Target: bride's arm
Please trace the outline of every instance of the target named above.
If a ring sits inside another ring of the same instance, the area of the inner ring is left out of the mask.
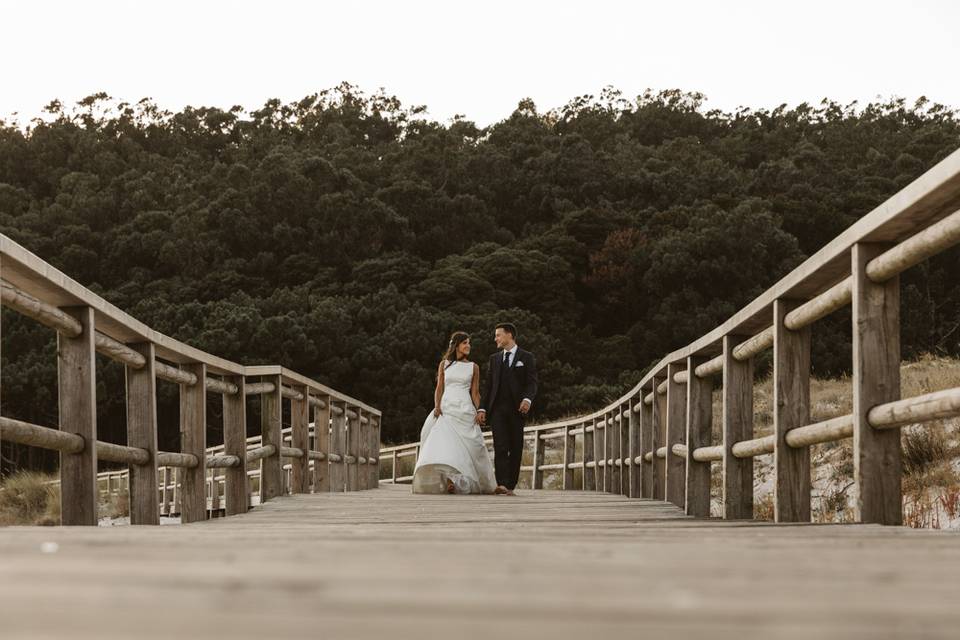
[[[471,385],[471,397],[475,408],[478,408],[480,404],[480,391],[479,384],[480,372],[478,364],[474,363],[474,368]]]
[[[434,416],[438,418],[441,414],[441,401],[444,390],[444,370],[445,372],[444,362],[441,362],[438,368],[437,382],[435,392],[435,401]]]

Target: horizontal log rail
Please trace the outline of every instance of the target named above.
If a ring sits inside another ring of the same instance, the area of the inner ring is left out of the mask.
[[[0,303],[56,332],[58,342],[59,430],[0,416],[0,440],[61,452],[60,480],[62,523],[68,525],[96,525],[101,483],[116,492],[126,482],[132,524],[159,524],[160,514],[180,513],[184,523],[201,520],[223,511],[228,515],[245,512],[253,505],[252,488],[258,486],[260,503],[286,493],[350,491],[372,488],[379,483],[380,410],[286,368],[274,365],[246,366],[220,358],[156,332],[66,276],[8,238],[0,234]],[[96,440],[95,397],[97,366],[96,352],[126,367],[127,445]],[[157,380],[177,384],[180,391],[180,452],[157,451]],[[263,421],[254,445],[246,435],[246,403],[248,398],[282,417],[284,404],[291,406],[290,447],[273,439],[279,422]],[[222,396],[224,444],[206,448],[206,393]],[[99,462],[126,465],[126,470],[97,472]],[[317,430],[307,426],[311,419],[326,428]],[[281,459],[293,462],[286,471]]]
[[[857,522],[902,523],[899,470],[900,444],[897,428],[960,416],[960,387],[909,398],[899,398],[899,274],[960,242],[960,151],[955,152],[862,218],[720,326],[686,346],[661,358],[628,393],[594,412],[525,429],[534,442],[531,486],[541,488],[545,472],[559,475],[564,489],[596,490],[671,501],[693,516],[710,515],[710,464],[722,465],[723,498],[720,508],[724,518],[751,518],[753,513],[752,457],[773,454],[776,521],[810,521],[810,446],[852,438],[854,443]],[[809,375],[810,336],[816,322],[848,306],[852,307],[854,413],[815,422],[810,420]],[[774,364],[774,432],[753,434],[753,371],[756,358],[771,350]],[[393,461],[390,483],[412,480],[398,469],[405,459],[418,457],[419,442],[381,449],[381,459]],[[722,381],[722,431],[719,443],[712,434],[712,406],[716,380]],[[544,458],[548,447],[562,462]]]

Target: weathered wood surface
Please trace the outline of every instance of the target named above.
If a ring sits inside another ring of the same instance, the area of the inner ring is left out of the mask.
[[[95,330],[94,312],[89,308],[74,308],[64,310],[82,325],[82,334],[73,338],[58,334],[58,378],[59,422],[62,431],[83,437],[86,443],[95,443],[97,438],[96,419],[96,377],[93,334]],[[61,453],[61,515],[63,523],[69,525],[95,525],[97,521],[97,486],[96,481],[97,463],[96,446],[86,444],[83,450],[77,453]]]
[[[797,307],[798,303],[792,300],[777,300],[774,304],[774,326],[775,330],[773,374],[774,439],[774,505],[775,519],[779,522],[809,522],[811,518],[811,468],[809,448],[791,448],[786,443],[786,434],[792,429],[810,424],[810,401],[811,331],[809,326],[796,331],[789,330],[782,324],[785,315]]]
[[[859,490],[855,504],[856,521],[898,525],[902,523],[901,471],[901,439],[899,430],[876,430],[869,424],[868,413],[872,407],[900,399],[900,280],[897,275],[880,284],[870,281],[865,266],[888,247],[881,244],[856,244],[852,251],[853,307],[852,312],[853,334],[853,401],[854,477]]]
[[[361,493],[299,495],[277,499],[243,515],[177,527],[137,528],[7,528],[0,537],[0,613],[6,637],[103,638],[229,637],[234,638],[492,638],[583,638],[618,633],[624,637],[675,638],[954,638],[960,625],[960,583],[954,577],[960,558],[958,534],[868,525],[812,526],[693,520],[669,504],[587,492],[522,491],[517,498],[489,496],[413,496],[408,487],[396,486]]]
[[[152,344],[144,343],[131,347],[143,357],[146,364],[140,369],[126,367],[127,434],[128,445],[146,450],[150,456],[146,464],[134,464],[129,466],[129,503],[131,524],[139,524],[148,525],[159,524],[159,509],[157,503],[157,462],[156,458],[158,437],[156,377],[154,366],[154,349]]]

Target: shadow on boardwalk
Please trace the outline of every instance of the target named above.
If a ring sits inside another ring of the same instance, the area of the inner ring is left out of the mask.
[[[0,529],[0,617],[3,637],[140,638],[196,637],[299,638],[526,638],[601,637],[615,632],[623,637],[796,638],[954,638],[960,626],[959,535],[870,525],[797,526],[693,520],[663,503],[581,492],[524,492],[518,498],[413,496],[405,485],[349,494],[305,495],[273,501],[245,515],[178,527]]]

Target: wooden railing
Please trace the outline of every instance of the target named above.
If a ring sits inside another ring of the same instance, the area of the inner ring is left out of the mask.
[[[896,525],[902,523],[900,426],[960,416],[960,387],[905,399],[900,398],[900,273],[960,242],[960,154],[958,150],[872,211],[716,329],[660,360],[628,393],[597,412],[564,421],[526,427],[527,438],[533,438],[532,487],[541,488],[544,471],[562,471],[562,488],[605,491],[672,502],[697,518],[710,516],[711,462],[722,466],[722,515],[729,519],[753,518],[753,457],[773,454],[775,520],[779,522],[811,521],[811,445],[852,438],[856,492],[855,521]],[[853,413],[821,422],[810,423],[810,357],[812,324],[847,305],[852,305],[853,367]],[[773,434],[755,438],[753,402],[754,358],[773,349]],[[417,443],[381,449],[381,457],[393,459],[393,482],[410,481],[397,471],[406,457],[417,457]],[[713,443],[711,429],[713,386],[722,384],[722,437]],[[563,463],[545,465],[543,456],[548,439],[563,439]],[[576,469],[581,469],[579,486],[573,487]]]
[[[158,470],[176,468],[181,518],[186,523],[205,519],[220,502],[219,481],[208,499],[208,470],[216,470],[215,478],[222,477],[225,514],[245,513],[251,505],[250,466],[260,467],[256,475],[260,502],[277,497],[288,488],[294,493],[361,490],[377,486],[381,413],[373,407],[280,366],[246,366],[216,357],[156,332],[89,291],[5,236],[0,235],[0,297],[2,304],[57,331],[59,430],[0,416],[0,439],[60,452],[61,518],[64,525],[95,525],[98,521],[98,460],[128,465],[124,480],[128,488],[130,520],[134,524],[158,524],[163,493],[170,487],[167,480],[158,488]],[[127,444],[121,445],[97,440],[95,351],[123,364],[126,370]],[[180,452],[158,451],[156,379],[177,383],[180,391]],[[207,449],[206,393],[221,394],[223,403],[223,446]],[[261,421],[259,438],[247,439],[246,397],[259,396]],[[283,441],[283,403],[290,403],[290,443]],[[329,426],[310,438],[311,412],[314,424]],[[290,464],[289,481],[285,481],[284,459]]]

